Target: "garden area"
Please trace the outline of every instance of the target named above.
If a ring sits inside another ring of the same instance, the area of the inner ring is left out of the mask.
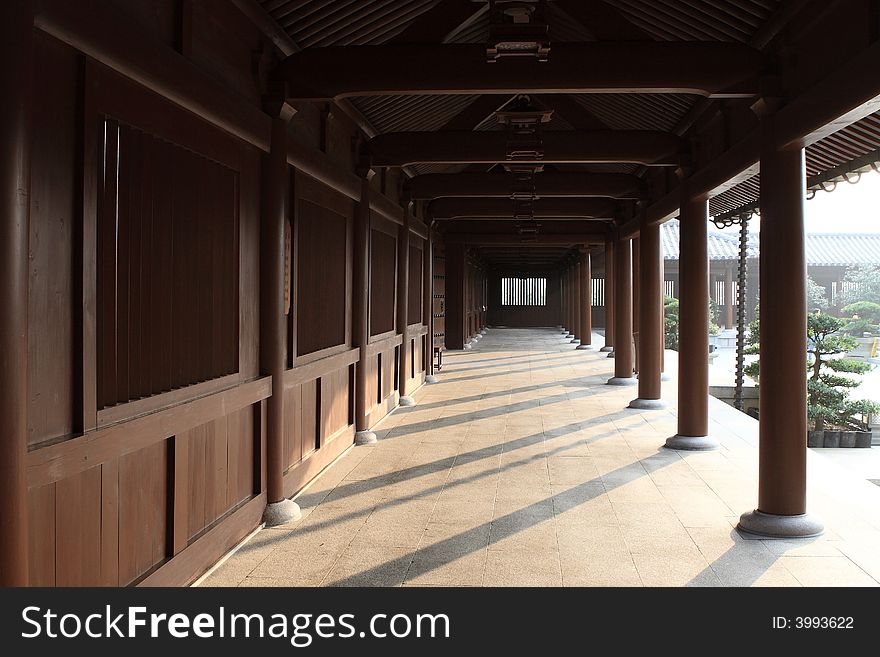
[[[839,312],[831,314],[826,289],[808,277],[808,297],[807,334],[804,338],[805,367],[807,371],[807,394],[809,429],[808,442],[810,447],[871,447],[871,426],[880,412],[880,385],[873,385],[878,373],[872,376],[875,366],[871,361],[877,357],[877,337],[880,333],[880,267],[850,268],[840,291]],[[745,327],[745,375],[756,388],[760,382],[760,316]],[[679,305],[677,299],[667,296],[664,305],[665,327],[665,348],[678,350]],[[709,298],[709,336],[717,334],[719,309]]]

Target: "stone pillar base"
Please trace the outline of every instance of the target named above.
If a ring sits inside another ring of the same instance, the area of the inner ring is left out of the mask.
[[[268,504],[263,515],[263,521],[267,527],[276,526],[301,519],[302,515],[299,505],[291,500],[285,499],[280,501]]]
[[[400,396],[399,405],[405,407],[410,407],[416,405],[416,401],[410,396]]]
[[[585,344],[581,343],[575,348],[578,350],[593,350],[594,348],[593,346],[589,344]]]
[[[747,533],[750,537],[778,539],[815,537],[821,535],[824,531],[823,523],[810,514],[792,515],[777,515],[764,513],[758,510],[741,515],[737,528],[740,532]]]
[[[615,356],[615,352],[612,350],[608,352],[607,357],[608,358],[614,358]]]
[[[604,352],[613,352],[613,346],[602,346],[599,351]]]
[[[708,436],[685,436],[677,434],[671,437],[666,440],[665,447],[670,449],[692,451],[701,451],[717,449],[719,445],[718,441]]]
[[[437,376],[429,374],[430,375],[426,375],[425,379],[425,383],[428,384],[434,384],[439,383],[439,379]]]
[[[484,328],[480,331],[481,335],[486,335],[488,334],[488,330],[485,328]]]
[[[638,380],[634,377],[613,377],[605,381],[607,385],[625,386],[638,385]]]
[[[580,340],[576,338],[572,338],[570,341],[570,343],[579,343],[580,341]]]
[[[366,430],[356,432],[354,439],[354,445],[361,445],[372,444],[377,442],[377,437],[375,433],[371,431]]]
[[[628,408],[644,410],[659,410],[667,408],[666,402],[661,399],[650,399],[636,398],[630,402]]]
[[[470,350],[472,349],[472,345],[470,343],[463,345],[463,350]]]

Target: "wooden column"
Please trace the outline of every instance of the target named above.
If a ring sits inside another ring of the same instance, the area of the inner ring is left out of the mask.
[[[397,254],[397,302],[396,323],[397,333],[402,336],[402,341],[398,352],[399,400],[400,406],[411,406],[415,404],[414,399],[407,394],[407,385],[409,369],[410,348],[407,332],[408,319],[409,255],[411,208],[407,206],[404,213],[404,223],[398,227]]]
[[[591,257],[588,251],[584,250],[581,252],[580,267],[581,286],[580,307],[580,335],[581,333],[580,345],[576,348],[582,350],[591,349],[592,319],[592,288],[591,265]]]
[[[680,306],[678,376],[678,433],[666,440],[666,446],[673,449],[696,450],[714,449],[718,446],[717,442],[708,436],[708,326],[709,272],[707,246],[708,203],[705,198],[693,199],[686,195],[688,183],[684,182],[680,216]]]
[[[639,371],[639,337],[640,323],[639,319],[640,315],[640,288],[641,284],[640,275],[640,238],[632,238],[632,282],[633,293],[632,304],[632,312],[634,355],[633,369],[637,374]]]
[[[605,325],[604,346],[599,350],[605,352],[610,352],[609,357],[613,354],[614,346],[614,313],[615,309],[614,296],[614,253],[615,245],[614,241],[609,240],[605,245]]]
[[[0,144],[0,179],[2,183],[0,219],[0,355],[0,491],[0,586],[23,586],[28,584],[28,550],[26,465],[27,431],[28,242],[29,232],[31,115],[32,97],[33,8],[29,0],[7,0],[0,11],[0,29],[3,56],[0,68]]]
[[[580,322],[581,288],[579,260],[572,263],[570,271],[572,281],[572,317],[571,321],[572,327],[572,334],[571,343],[578,343],[582,339]]]
[[[758,510],[742,515],[739,526],[743,531],[771,537],[814,536],[824,531],[821,523],[806,513],[807,373],[805,365],[805,351],[807,303],[804,217],[805,181],[804,149],[778,150],[775,145],[773,121],[772,117],[763,120],[762,132],[760,200],[761,205],[760,292],[760,348],[761,364],[759,394],[760,398]]]
[[[425,344],[426,354],[426,383],[438,383],[434,370],[433,348],[434,332],[433,303],[433,241],[432,232],[429,225],[428,235],[424,243],[423,258],[423,320],[427,328],[428,336]]]
[[[662,316],[662,267],[659,225],[647,225],[644,221],[640,229],[639,250],[639,275],[640,279],[639,316],[639,340],[638,344],[639,357],[638,398],[629,404],[631,408],[656,409],[665,407],[661,398],[661,381],[663,334]]]
[[[285,273],[285,232],[287,223],[290,173],[287,162],[287,140],[288,122],[296,111],[283,100],[284,95],[280,94],[277,101],[266,103],[266,109],[273,116],[272,123],[270,151],[265,161],[261,226],[260,360],[262,373],[272,377],[272,394],[267,401],[266,443],[267,473],[267,507],[263,517],[267,525],[278,525],[300,517],[299,506],[284,497],[283,475],[286,465],[285,440],[284,378],[287,358],[286,350]]]
[[[369,444],[377,441],[376,433],[369,431],[368,412],[370,405],[368,398],[368,374],[369,364],[366,357],[366,348],[369,342],[369,268],[371,228],[370,193],[370,181],[375,172],[371,169],[365,168],[359,172],[361,176],[360,197],[355,209],[354,242],[353,247],[352,326],[353,346],[360,348],[360,357],[355,370],[355,445]]]
[[[614,253],[614,285],[615,289],[614,308],[615,319],[614,324],[615,331],[614,340],[615,347],[614,356],[615,361],[614,376],[606,382],[611,385],[634,385],[638,382],[633,373],[632,326],[632,276],[631,245],[630,240],[620,238],[616,243]]]
[[[564,337],[567,333],[566,301],[566,291],[567,291],[565,278],[566,274],[566,270],[563,268],[560,272],[559,279],[560,317],[561,329]]]
[[[724,290],[724,320],[723,320],[725,328],[729,329],[734,327],[733,294],[733,268],[728,268],[725,273]]]

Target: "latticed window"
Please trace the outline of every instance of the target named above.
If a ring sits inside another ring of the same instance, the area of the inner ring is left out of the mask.
[[[502,306],[546,306],[546,285],[547,279],[542,277],[529,277],[525,278],[502,278]]]

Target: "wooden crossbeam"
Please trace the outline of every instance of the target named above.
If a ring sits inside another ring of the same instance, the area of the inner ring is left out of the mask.
[[[675,135],[657,131],[630,131],[597,130],[545,132],[542,137],[543,154],[531,159],[517,157],[517,163],[633,163],[651,166],[678,166],[683,142]],[[401,132],[378,135],[369,141],[368,146],[373,167],[403,166],[421,163],[446,164],[464,164],[477,163],[496,164],[508,162],[508,134],[501,131],[444,131],[440,132]]]
[[[598,93],[602,92],[689,93],[713,97],[751,97],[758,93],[757,79],[762,67],[762,54],[755,49],[742,44],[713,42],[640,42],[553,43],[549,62],[540,62],[528,57],[508,58],[487,64],[484,44],[395,44],[376,46],[339,46],[307,49],[287,57],[274,72],[276,78],[287,81],[289,98],[321,101],[350,96],[437,94],[532,93]]]

